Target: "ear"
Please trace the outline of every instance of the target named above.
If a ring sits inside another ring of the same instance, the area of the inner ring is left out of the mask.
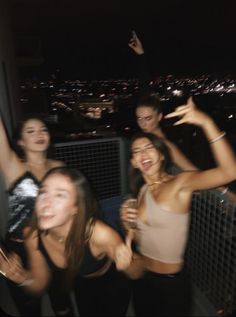
[[[23,148],[24,147],[24,143],[21,139],[17,141],[17,145]]]
[[[77,214],[78,212],[79,211],[77,206],[75,206],[72,214],[73,215]]]
[[[137,168],[137,164],[135,160],[136,159],[131,158],[130,161],[130,162],[132,166],[132,167]]]

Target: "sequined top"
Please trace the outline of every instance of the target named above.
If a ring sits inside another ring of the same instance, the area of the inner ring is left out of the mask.
[[[22,176],[17,179],[8,191],[9,212],[10,214],[7,230],[7,236],[16,239],[23,239],[23,227],[27,224],[31,217],[34,209],[35,200],[38,192],[40,182],[27,170]]]

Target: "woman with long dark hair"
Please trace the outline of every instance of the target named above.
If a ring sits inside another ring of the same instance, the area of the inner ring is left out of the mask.
[[[131,191],[138,201],[136,209],[126,207],[126,202],[122,205],[121,214],[123,223],[127,230],[133,233],[139,253],[142,257],[142,265],[139,269],[140,281],[134,291],[134,307],[137,316],[190,316],[190,285],[184,266],[184,258],[188,235],[190,219],[190,207],[193,191],[215,188],[235,180],[236,176],[236,162],[234,153],[225,137],[225,132],[220,130],[207,114],[197,109],[191,98],[189,98],[187,104],[176,108],[174,112],[166,115],[166,118],[177,118],[175,125],[187,123],[201,127],[205,134],[216,162],[216,167],[202,171],[184,171],[174,175],[169,174],[167,169],[169,158],[168,151],[164,142],[152,133],[143,132],[135,136],[131,142],[131,166],[130,175]]]

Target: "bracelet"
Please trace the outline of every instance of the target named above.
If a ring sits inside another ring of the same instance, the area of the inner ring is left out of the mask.
[[[224,195],[228,192],[229,188],[227,187],[226,187],[221,191],[221,195]]]
[[[215,138],[211,140],[209,140],[210,145],[211,144],[216,142],[223,138],[226,134],[226,133],[224,130],[220,135]]]
[[[7,274],[1,270],[0,269],[0,274],[7,278]]]
[[[18,284],[19,287],[31,285],[34,281],[34,279],[27,279],[23,281],[23,282]]]

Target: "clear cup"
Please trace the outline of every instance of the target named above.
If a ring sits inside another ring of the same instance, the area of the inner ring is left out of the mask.
[[[137,199],[127,197],[125,203],[125,208],[128,209],[127,212],[128,214],[133,216],[133,219],[129,221],[126,221],[126,224],[129,229],[137,229]]]

